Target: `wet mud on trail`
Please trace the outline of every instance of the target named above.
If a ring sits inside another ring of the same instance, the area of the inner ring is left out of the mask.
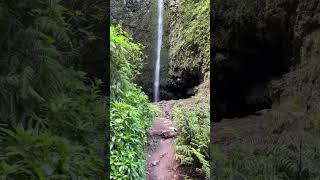
[[[185,177],[179,172],[179,165],[175,158],[175,150],[174,139],[177,134],[177,131],[172,117],[173,115],[172,108],[176,101],[174,99],[169,101],[161,101],[153,104],[158,106],[161,110],[161,115],[155,118],[153,122],[152,127],[148,130],[150,135],[145,147],[147,161],[146,162],[147,172],[146,176],[148,180],[181,180]]]

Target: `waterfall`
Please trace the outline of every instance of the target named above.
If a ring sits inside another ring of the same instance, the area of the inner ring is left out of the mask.
[[[154,82],[154,102],[158,102],[160,100],[159,93],[160,75],[160,64],[161,48],[162,44],[163,26],[163,5],[163,0],[158,0],[158,21],[157,34],[157,38],[156,57],[155,71]]]

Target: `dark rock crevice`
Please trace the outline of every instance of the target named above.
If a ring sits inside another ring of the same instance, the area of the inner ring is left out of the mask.
[[[223,118],[228,118],[241,117],[252,114],[257,111],[271,108],[272,104],[272,98],[268,86],[268,82],[273,79],[278,78],[290,71],[292,52],[292,45],[291,41],[292,35],[292,30],[290,31],[289,26],[281,23],[284,21],[277,21],[273,20],[265,24],[263,28],[258,29],[256,24],[248,24],[243,28],[231,34],[227,45],[223,48],[220,47],[216,48],[216,56],[213,65],[213,82],[215,88],[213,91],[215,99],[214,103],[216,107],[216,112],[214,121],[219,121]]]
[[[198,72],[186,71],[185,70],[179,79],[179,77],[170,79],[167,85],[163,87],[162,88],[161,100],[168,100],[172,99],[174,100],[181,99],[185,99],[190,97],[196,94],[196,87],[202,82],[201,78],[201,74]]]

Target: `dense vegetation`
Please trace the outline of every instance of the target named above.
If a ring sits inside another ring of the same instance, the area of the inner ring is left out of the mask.
[[[176,157],[180,164],[190,170],[187,170],[187,175],[193,178],[200,179],[209,179],[210,175],[209,155],[210,133],[210,104],[209,102],[210,96],[208,96],[209,92],[208,81],[200,86],[201,87],[200,91],[196,96],[192,98],[192,105],[186,105],[182,104],[177,106],[175,110],[174,118],[176,122],[178,131],[180,132],[175,141],[176,147]]]
[[[193,1],[185,0],[179,1],[171,8],[170,15],[170,40],[171,48],[169,52],[169,73],[170,81],[177,86],[192,88],[196,92],[195,96],[190,98],[192,105],[185,104],[177,105],[174,109],[174,120],[176,121],[177,127],[179,133],[175,141],[176,147],[177,159],[185,170],[187,174],[190,178],[201,179],[209,179],[210,175],[209,156],[210,130],[210,80],[210,46],[209,9],[209,0]]]
[[[142,66],[145,59],[142,45],[134,42],[126,32],[118,25],[110,27],[110,97],[106,98],[102,89],[102,81],[80,70],[82,61],[95,56],[92,49],[104,43],[103,33],[105,27],[101,28],[107,8],[107,2],[69,0],[65,1],[51,0],[2,0],[0,4],[0,47],[1,51],[0,62],[0,179],[87,179],[106,178],[104,168],[106,161],[106,133],[110,138],[110,159],[111,179],[143,179],[146,175],[144,145],[147,135],[146,131],[158,110],[149,103],[148,98],[134,81],[142,70]],[[183,72],[191,70],[193,74],[200,74],[203,81],[204,92],[200,91],[192,100],[196,104],[192,107],[178,107],[175,111],[175,118],[180,133],[176,140],[178,161],[183,165],[197,169],[197,177],[209,178],[208,150],[209,138],[209,86],[208,82],[209,68],[209,17],[209,0],[196,2],[185,0],[177,11],[183,18],[175,18],[179,27],[183,27],[183,31],[171,33],[176,39],[170,68],[171,76],[179,63],[177,78],[183,78]],[[110,132],[106,131],[108,112],[107,103],[110,103]],[[108,50],[103,47],[98,47],[108,54]]]
[[[99,38],[97,28],[91,24],[98,24],[104,16],[103,3],[95,2],[91,4],[75,1],[62,2],[58,1],[28,0],[21,1],[15,0],[2,0],[0,4],[0,45],[1,51],[0,66],[0,179],[91,179],[104,176],[103,166],[105,157],[104,151],[105,145],[106,101],[101,95],[100,89],[101,81],[97,79],[93,81],[88,78],[84,72],[78,71],[71,66],[76,66],[87,52],[83,50]]]
[[[143,179],[145,176],[145,161],[144,144],[146,140],[146,130],[149,126],[156,112],[154,108],[150,105],[147,97],[133,81],[140,69],[143,56],[142,51],[143,46],[140,44],[134,43],[127,33],[122,30],[120,25],[115,27],[111,25],[110,30],[111,58],[111,120],[110,124],[111,136],[110,148],[111,152],[110,159],[111,171],[111,179]]]

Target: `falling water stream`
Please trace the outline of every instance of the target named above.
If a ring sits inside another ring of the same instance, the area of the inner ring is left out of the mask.
[[[161,48],[162,44],[163,26],[163,0],[158,0],[158,21],[157,34],[157,38],[156,57],[155,71],[154,82],[154,102],[158,102],[160,100],[159,93],[160,75],[160,64]]]

